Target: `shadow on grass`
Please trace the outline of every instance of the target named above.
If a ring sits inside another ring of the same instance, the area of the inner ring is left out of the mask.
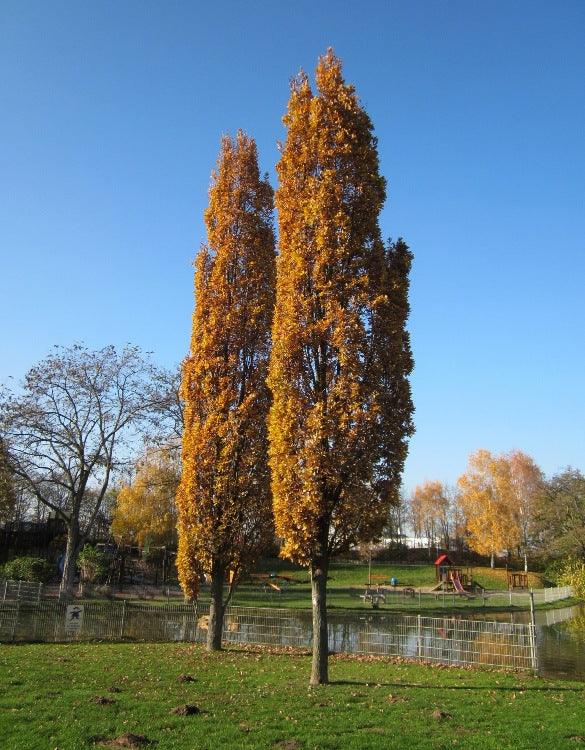
[[[531,686],[527,686],[521,684],[514,686],[501,686],[497,685],[491,686],[442,685],[440,687],[441,691],[455,690],[466,691],[516,692],[549,692],[553,693],[562,692],[580,693],[585,692],[585,687]],[[334,680],[329,683],[330,686],[350,686],[396,688],[413,688],[427,690],[437,690],[437,685],[423,685],[415,683],[397,682],[387,682],[347,680]]]

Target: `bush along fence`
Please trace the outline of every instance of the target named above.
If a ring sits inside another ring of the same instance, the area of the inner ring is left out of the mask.
[[[429,617],[396,614],[344,615],[330,613],[329,644],[332,651],[397,657],[456,665],[481,665],[537,671],[537,660],[534,619],[529,625],[468,620],[456,617]],[[116,641],[176,641],[203,642],[207,638],[208,604],[155,604],[124,601],[69,603],[54,601],[28,602],[16,600],[0,602],[0,642],[56,642],[101,640]],[[224,640],[233,643],[309,648],[312,636],[310,612],[231,606],[225,615]]]

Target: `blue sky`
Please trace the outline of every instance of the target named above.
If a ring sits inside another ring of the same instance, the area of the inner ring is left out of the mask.
[[[262,167],[273,176],[290,78],[301,66],[313,73],[317,56],[333,44],[374,123],[389,197],[380,222],[385,236],[404,236],[414,251],[410,325],[416,368],[412,378],[417,428],[404,474],[407,488],[428,477],[454,482],[474,449],[525,449],[549,474],[568,464],[585,468],[584,330],[585,144],[585,3],[581,2],[322,2],[78,2],[3,0],[0,4],[0,319],[0,381],[21,376],[54,345],[82,340],[92,347],[129,341],[153,351],[156,362],[172,367],[187,351],[193,302],[191,261],[204,235],[202,216],[220,135],[242,128],[257,138]]]

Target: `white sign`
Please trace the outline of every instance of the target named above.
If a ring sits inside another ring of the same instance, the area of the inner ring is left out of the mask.
[[[76,636],[81,630],[83,619],[83,615],[84,609],[83,605],[68,605],[66,610],[65,625],[65,631],[67,636]]]

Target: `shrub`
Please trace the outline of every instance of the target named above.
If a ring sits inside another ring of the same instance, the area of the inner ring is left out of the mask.
[[[574,595],[580,598],[585,598],[585,560],[577,558],[565,558],[560,574],[557,579],[558,584],[562,586],[573,586]]]
[[[548,562],[544,570],[544,575],[545,579],[557,585],[561,585],[559,582],[568,559],[564,558],[557,558]]]
[[[109,567],[109,562],[106,554],[96,549],[90,545],[85,545],[83,549],[79,554],[78,561],[81,571],[83,581],[96,582],[105,577]]]
[[[53,566],[45,559],[36,557],[24,556],[16,558],[4,564],[2,572],[3,577],[10,580],[18,580],[34,582],[46,582],[54,571]]]

